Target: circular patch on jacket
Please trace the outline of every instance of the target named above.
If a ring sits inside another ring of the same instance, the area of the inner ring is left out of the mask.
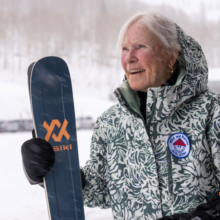
[[[169,150],[172,155],[178,158],[184,158],[188,156],[190,152],[190,142],[188,137],[183,133],[176,133],[172,135],[168,138],[167,145]]]

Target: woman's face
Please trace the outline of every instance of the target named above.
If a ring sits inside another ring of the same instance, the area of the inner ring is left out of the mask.
[[[171,77],[171,75],[168,70],[170,66],[172,68],[176,60],[177,59],[173,57],[166,52],[163,45],[153,33],[142,23],[137,21],[131,25],[128,29],[126,33],[122,44],[121,63],[126,75],[128,81],[130,86],[133,90],[147,92],[147,89],[151,87],[159,87]]]

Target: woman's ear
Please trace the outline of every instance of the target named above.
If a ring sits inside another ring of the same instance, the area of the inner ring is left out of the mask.
[[[177,50],[173,51],[173,52],[171,56],[170,62],[169,63],[169,67],[173,67],[176,62],[176,61],[178,57],[178,50]]]

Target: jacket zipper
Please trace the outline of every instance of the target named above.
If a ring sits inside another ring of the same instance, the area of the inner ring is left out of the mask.
[[[150,127],[153,117],[153,116],[155,113],[156,106],[157,98],[155,98],[155,101],[153,105],[152,112],[151,116],[150,117],[148,125],[146,122],[146,125],[147,131],[149,138],[150,136]],[[154,131],[153,133],[153,138],[154,136]],[[153,131],[155,129],[154,127]],[[156,124],[155,125],[156,127]]]
[[[172,165],[171,154],[168,149],[166,149],[167,151],[167,156],[168,172],[168,186],[171,200],[170,198],[171,202],[172,201],[173,193],[173,185],[172,170]]]
[[[167,157],[168,171],[168,187],[171,200],[172,202],[173,190],[173,184],[172,171],[172,167],[171,154],[167,148],[166,146],[167,153]],[[149,121],[148,125],[146,125],[148,134],[150,138],[150,126],[152,122],[153,117],[155,114],[157,99],[156,97],[155,100],[152,110],[152,113],[150,118]],[[153,125],[153,134],[152,134],[154,141],[157,138],[156,133],[157,124],[155,122]],[[162,112],[162,102],[159,108],[158,115],[159,117]]]

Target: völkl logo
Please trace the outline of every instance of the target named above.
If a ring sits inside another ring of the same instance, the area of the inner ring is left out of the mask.
[[[46,121],[44,121],[43,125],[47,131],[47,133],[45,137],[45,140],[48,141],[49,141],[49,140],[51,136],[52,135],[53,140],[56,142],[62,141],[61,140],[64,135],[68,141],[70,137],[70,136],[66,130],[66,128],[68,123],[69,122],[65,119],[62,125],[62,127],[61,126],[61,125],[60,121],[56,119],[54,121],[53,119],[49,127],[49,125],[48,125]],[[59,134],[58,133],[58,137],[57,135],[53,133],[53,135],[52,133],[54,129],[55,125],[59,128],[60,128],[61,127]]]

